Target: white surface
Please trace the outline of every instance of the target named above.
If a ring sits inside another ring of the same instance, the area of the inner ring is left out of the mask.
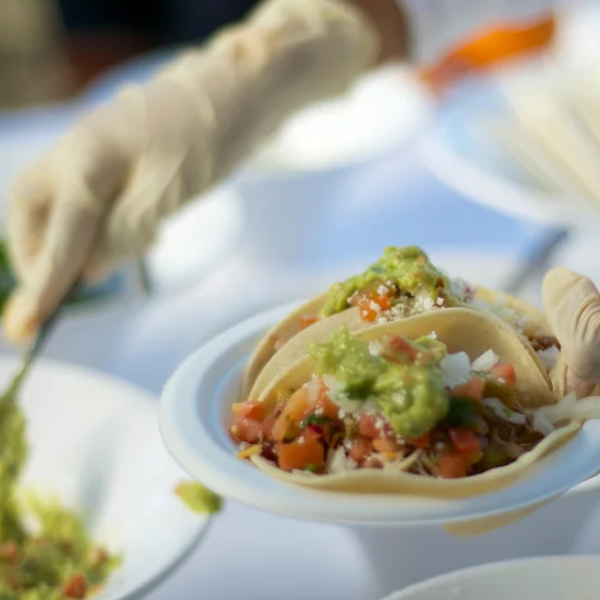
[[[22,393],[22,401],[29,425],[28,434],[32,442],[32,449],[23,484],[42,494],[55,495],[67,505],[91,513],[88,523],[93,537],[124,556],[123,564],[98,596],[98,600],[122,600],[135,597],[143,590],[147,591],[169,573],[185,557],[208,526],[211,519],[191,513],[173,493],[174,486],[186,477],[169,456],[161,443],[156,424],[156,405],[153,397],[133,386],[92,372],[49,361],[41,361],[35,365]],[[19,363],[4,356],[0,361],[0,377],[4,382],[13,375]]]
[[[162,397],[160,415],[161,432],[166,445],[172,454],[191,476],[222,495],[264,510],[304,519],[351,524],[391,524],[417,528],[430,523],[450,523],[479,517],[505,514],[517,509],[526,508],[555,497],[597,474],[600,461],[600,421],[587,421],[571,441],[528,467],[521,478],[505,488],[479,496],[446,501],[415,496],[357,494],[316,490],[294,486],[265,474],[249,463],[235,458],[236,449],[227,432],[231,406],[237,400],[244,367],[258,341],[274,325],[295,309],[295,304],[270,310],[230,329],[198,350],[184,362],[165,386]]]
[[[409,588],[392,595],[385,600],[446,600],[453,597],[459,597],[463,600],[505,600],[509,598],[518,598],[518,600],[600,600],[600,556],[578,557],[561,556],[548,558],[536,558],[495,564],[457,572]]]

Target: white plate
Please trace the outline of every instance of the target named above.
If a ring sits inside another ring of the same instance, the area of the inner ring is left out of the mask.
[[[500,88],[490,79],[480,81],[470,81],[455,93],[449,103],[441,113],[435,127],[430,130],[420,143],[420,150],[427,165],[438,178],[470,200],[502,213],[537,222],[562,226],[574,218],[568,202],[541,187],[526,171],[504,156],[480,129],[480,125],[492,116],[497,117],[508,114],[509,108]]]
[[[527,469],[527,474],[515,484],[491,493],[471,498],[450,501],[389,495],[361,495],[313,490],[291,485],[266,475],[248,463],[235,458],[235,446],[227,434],[231,406],[237,399],[243,367],[257,341],[271,325],[287,315],[297,304],[265,312],[233,328],[211,341],[188,358],[166,385],[163,395],[160,414],[161,431],[166,444],[175,458],[192,476],[221,494],[261,509],[294,517],[340,523],[391,524],[413,527],[433,523],[449,523],[502,514],[535,505],[559,495],[596,474],[600,463],[600,421],[588,421],[570,443],[540,460]]]
[[[155,398],[128,384],[82,369],[51,361],[41,360],[34,367],[22,393],[22,401],[28,420],[32,451],[24,481],[25,485],[39,492],[54,494],[68,506],[91,511],[89,525],[94,538],[106,544],[111,550],[124,553],[124,562],[98,596],[98,600],[130,600],[151,589],[181,562],[207,529],[211,518],[193,514],[173,492],[174,486],[186,477],[163,448],[157,426],[157,403]],[[16,360],[0,357],[0,381],[8,381],[17,366]]]
[[[520,600],[600,600],[600,556],[557,556],[551,557],[525,559],[496,563],[463,570],[438,577],[410,587],[389,596],[386,600],[447,600],[455,597],[464,600],[506,600],[512,598]]]

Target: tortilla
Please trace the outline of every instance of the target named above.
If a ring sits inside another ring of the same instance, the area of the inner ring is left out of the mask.
[[[514,330],[500,319],[482,312],[463,308],[449,308],[366,329],[355,333],[356,337],[364,341],[379,340],[399,334],[412,339],[435,332],[437,338],[447,345],[449,353],[466,352],[472,361],[492,348],[503,361],[513,363],[517,375],[517,394],[523,409],[530,409],[557,403],[546,378]],[[365,468],[333,474],[291,473],[280,470],[276,465],[258,456],[250,458],[257,467],[268,474],[292,483],[319,489],[363,493],[405,493],[447,498],[467,497],[486,493],[512,483],[524,475],[526,468],[570,439],[580,429],[581,421],[572,421],[550,434],[531,451],[524,454],[510,465],[493,469],[484,473],[461,479],[439,479],[403,472],[397,464],[393,469],[373,469]],[[277,403],[278,392],[297,389],[310,380],[315,370],[315,360],[309,355],[305,355],[284,370],[265,388],[259,400],[267,404],[267,411]],[[400,467],[408,468],[412,457],[408,457]]]
[[[278,352],[276,345],[279,340],[284,340],[284,346],[300,332],[300,320],[307,315],[317,315],[325,303],[327,296],[327,292],[317,297],[304,303],[284,319],[273,326],[260,341],[251,356],[243,374],[241,397],[247,398],[258,377],[264,368]],[[313,326],[304,331],[311,330]]]
[[[266,386],[280,371],[306,354],[311,343],[326,341],[333,330],[345,325],[351,333],[376,326],[372,323],[362,320],[358,307],[350,307],[342,312],[317,322],[306,329],[300,331],[300,321],[304,316],[318,314],[328,295],[324,293],[303,305],[271,329],[260,342],[251,357],[244,375],[241,398],[259,398]],[[492,308],[505,308],[511,310],[528,324],[524,331],[540,335],[551,335],[551,331],[543,313],[533,305],[505,293],[484,288],[476,288],[475,304],[460,303],[461,308],[490,312],[501,319],[503,317]],[[527,346],[534,361],[542,372],[546,372],[539,357],[530,345],[526,338],[522,336],[522,342]],[[278,338],[286,340],[279,350],[275,349],[273,341]],[[477,301],[485,305],[489,305],[490,310],[478,304]],[[440,308],[430,312],[438,312],[446,309]]]

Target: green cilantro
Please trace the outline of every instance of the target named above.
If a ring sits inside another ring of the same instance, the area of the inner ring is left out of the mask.
[[[474,402],[467,398],[453,398],[450,402],[449,411],[444,420],[444,424],[449,427],[455,428],[458,427],[467,427],[473,424],[476,420],[478,415],[476,407]]]
[[[312,413],[300,423],[300,429],[303,429],[309,425],[324,425],[330,422],[332,420],[328,417],[324,416],[320,416],[315,413]]]
[[[318,469],[317,465],[311,463],[306,466],[304,470],[314,473],[315,473],[319,470]]]

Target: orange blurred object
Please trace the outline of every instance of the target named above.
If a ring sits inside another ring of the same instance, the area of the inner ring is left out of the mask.
[[[466,76],[488,71],[500,63],[526,55],[544,50],[552,43],[556,30],[556,19],[551,15],[542,20],[526,26],[500,26],[474,38],[450,53],[439,63],[423,70],[420,75],[432,91],[439,94],[444,92],[450,86]]]

